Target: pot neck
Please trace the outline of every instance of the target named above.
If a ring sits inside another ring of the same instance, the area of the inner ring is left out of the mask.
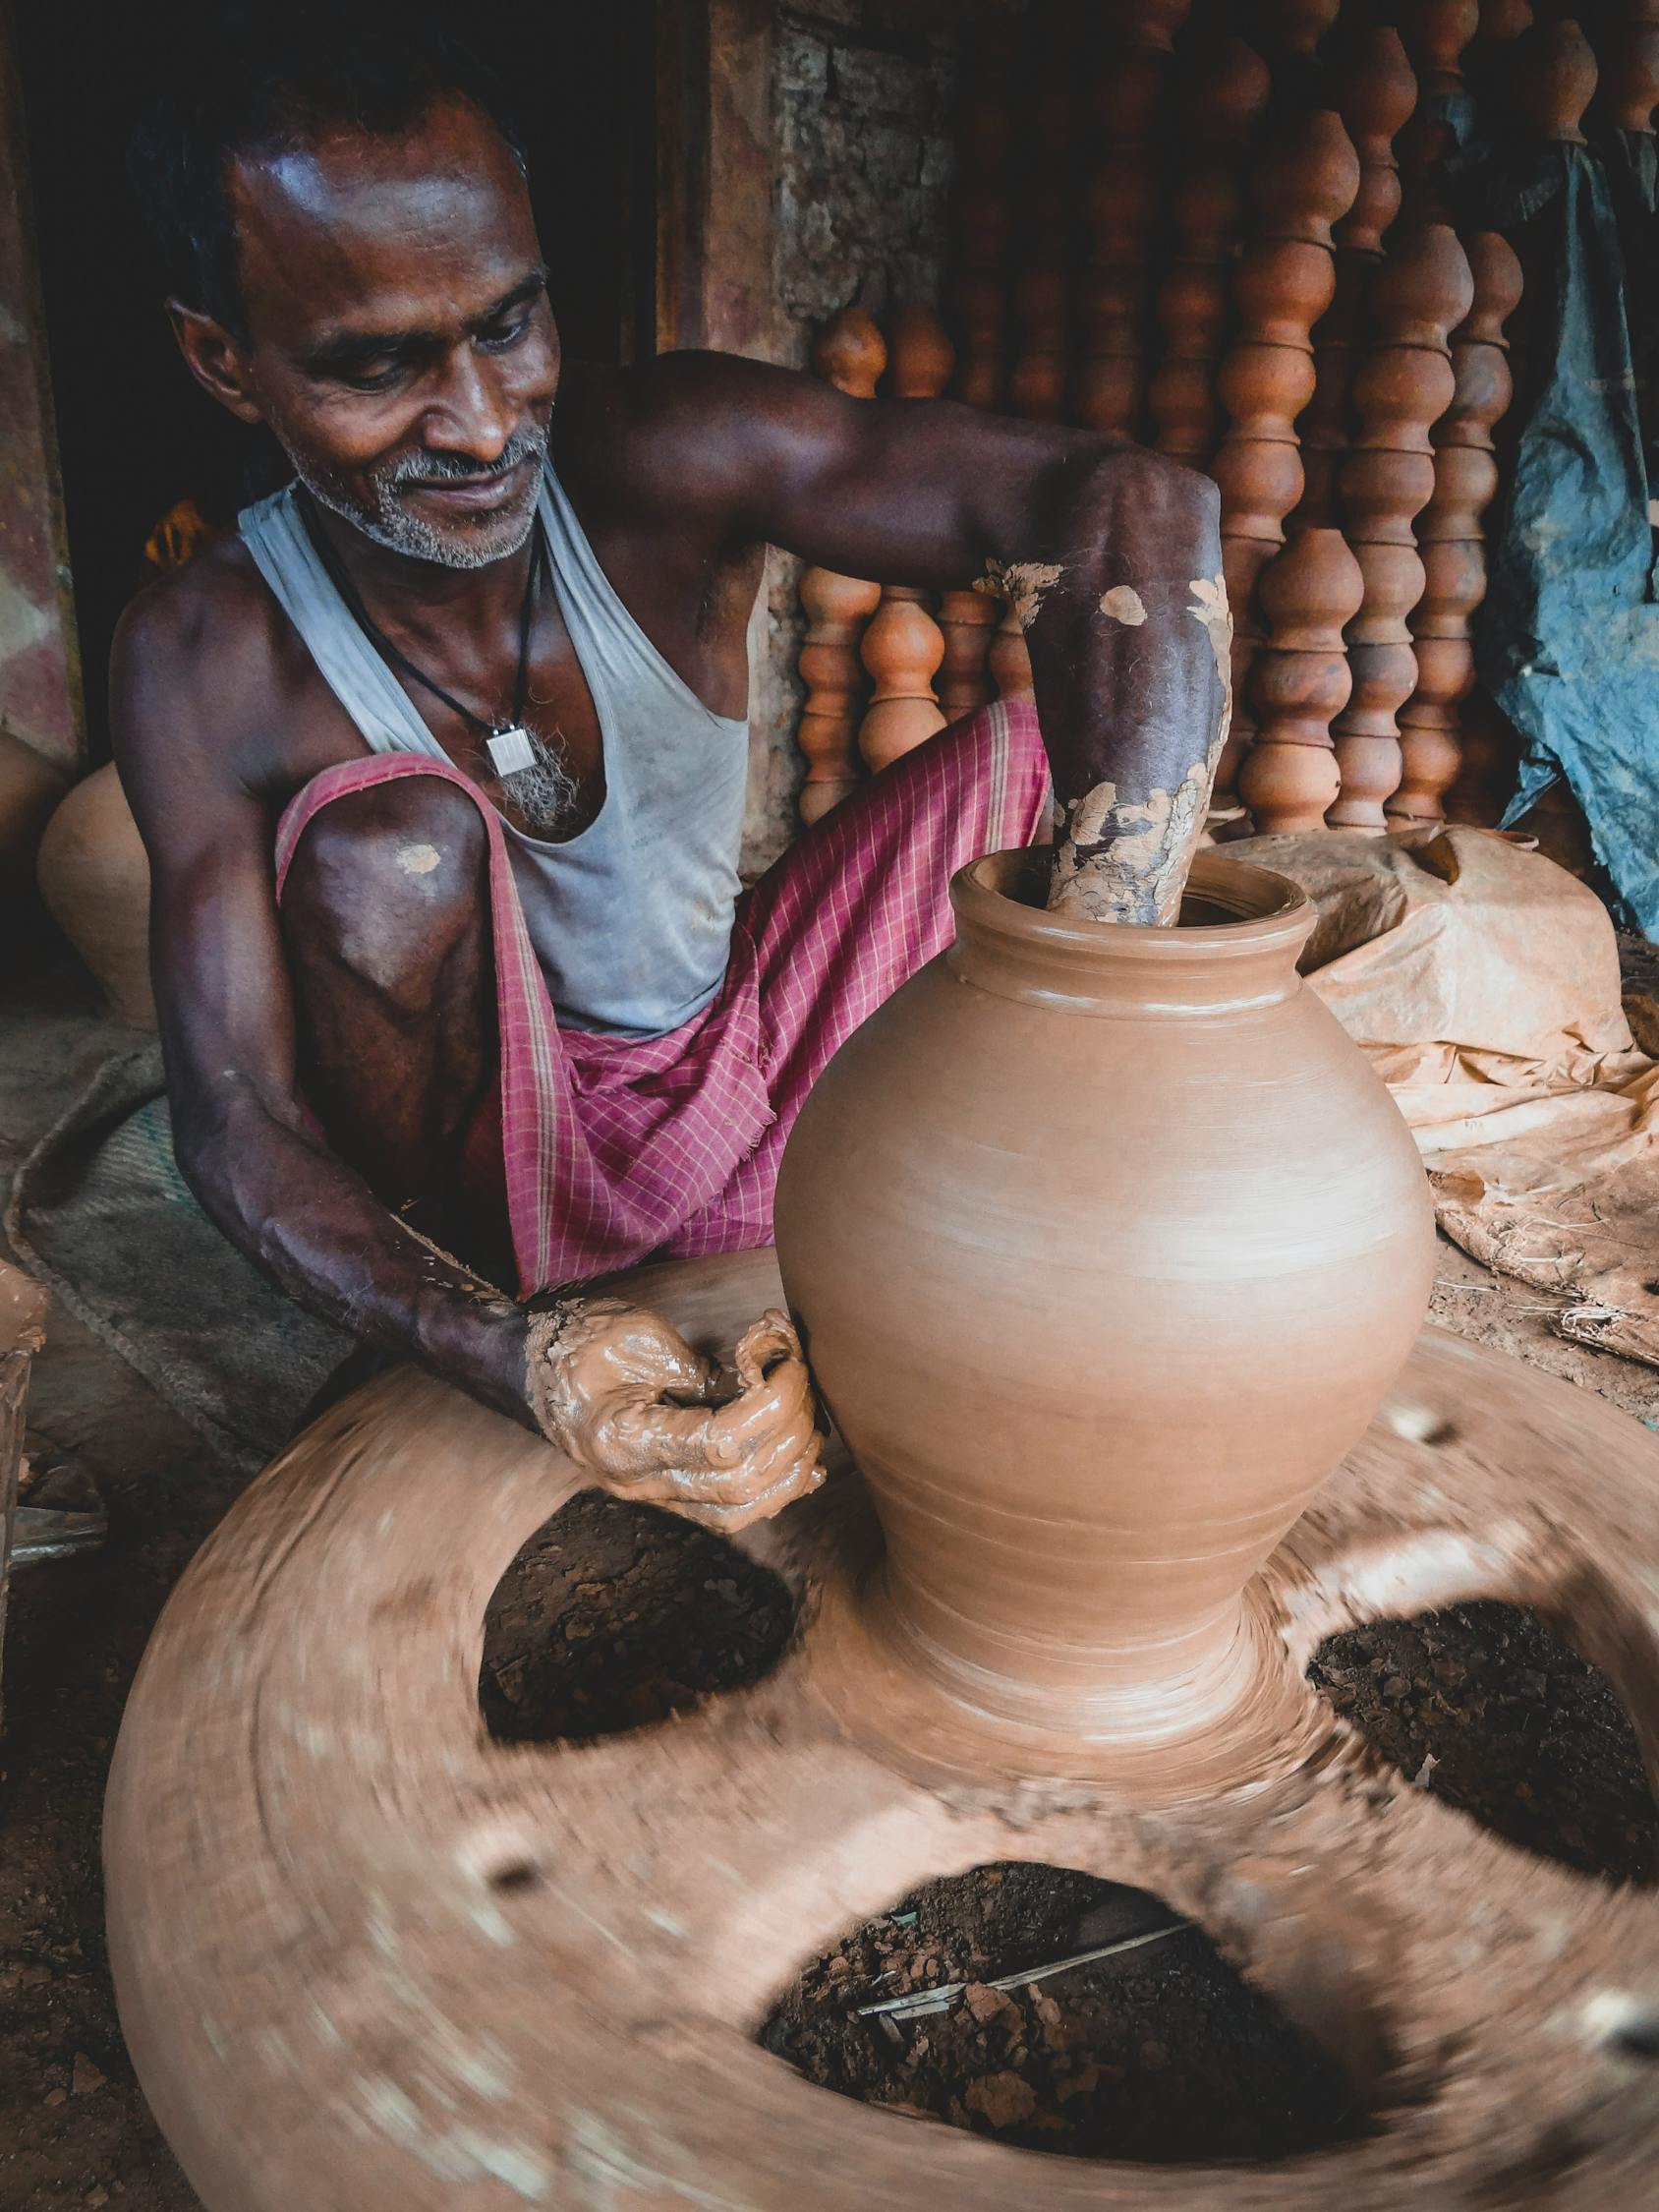
[[[1046,847],[992,853],[960,870],[949,887],[959,931],[947,962],[960,978],[996,995],[1079,1016],[1238,1014],[1288,999],[1300,986],[1295,962],[1316,922],[1314,906],[1303,892],[1286,877],[1203,849],[1193,863],[1179,921],[1174,927],[1098,922],[1051,913],[1043,906],[1052,859]]]

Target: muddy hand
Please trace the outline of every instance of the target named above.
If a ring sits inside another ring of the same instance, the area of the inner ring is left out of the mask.
[[[662,1318],[618,1298],[569,1300],[531,1326],[528,1384],[533,1410],[545,1436],[613,1494],[673,1509],[709,1528],[730,1533],[772,1515],[821,1484],[824,1472],[810,1380],[794,1330],[783,1314],[771,1310],[746,1333],[735,1354],[737,1394],[727,1398],[718,1367],[699,1357]]]

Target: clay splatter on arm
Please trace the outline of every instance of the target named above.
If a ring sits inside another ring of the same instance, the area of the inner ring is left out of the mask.
[[[1043,533],[1057,558],[989,564],[989,572],[1016,609],[1031,654],[1037,701],[1061,818],[1049,904],[1056,909],[1106,921],[1171,924],[1177,919],[1187,870],[1201,835],[1230,718],[1230,617],[1221,570],[1218,499],[1209,482],[1153,455],[1117,449],[1066,484]]]
[[[1063,571],[1058,563],[1022,562],[1004,563],[993,557],[987,560],[985,574],[974,583],[975,591],[1002,599],[1011,607],[1016,624],[1022,632],[1029,629],[1040,611],[1046,595],[1061,581]]]
[[[1063,836],[1057,850],[1050,904],[1054,909],[1079,912],[1097,919],[1136,919],[1171,927],[1177,921],[1186,878],[1205,824],[1210,796],[1231,716],[1230,667],[1232,624],[1222,574],[1191,580],[1188,612],[1203,626],[1215,659],[1221,695],[1220,711],[1204,756],[1194,762],[1174,791],[1154,790],[1144,802],[1122,797],[1115,782],[1103,780],[1069,811]]]

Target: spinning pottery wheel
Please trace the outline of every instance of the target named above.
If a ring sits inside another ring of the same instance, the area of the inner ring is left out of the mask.
[[[115,1758],[106,1837],[112,1958],[124,2025],[146,2096],[209,2212],[507,2212],[510,2207],[965,2207],[1376,2208],[1630,2207],[1646,2202],[1659,2127],[1659,1906],[1507,1847],[1385,1769],[1303,1679],[1316,1644],[1355,1622],[1487,1597],[1540,1608],[1613,1680],[1659,1768],[1659,1445],[1624,1417],[1536,1372],[1429,1329],[1366,1431],[1229,1613],[1225,1668],[1195,1663],[1196,1695],[1174,1728],[1128,1721],[1116,1693],[1098,1729],[1060,1695],[1051,1726],[1014,1668],[977,1703],[961,1695],[964,1653],[923,1649],[929,1592],[909,1618],[902,1511],[884,1534],[842,1452],[824,1490],[736,1542],[782,1576],[799,1603],[797,1635],[771,1676],[675,1721],[580,1746],[511,1746],[486,1737],[476,1695],[486,1604],[508,1563],[583,1479],[551,1449],[430,1378],[389,1374],[324,1416],[259,1479],[201,1551],[168,1607],[138,1680]],[[1191,1919],[1344,2068],[1375,2121],[1368,2137],[1280,2164],[1150,2167],[1048,2157],[857,2103],[810,2085],[752,2040],[781,1986],[846,1930],[927,1880],[1016,1857],[1149,1889]],[[721,1355],[781,1290],[773,1254],[756,1252],[640,1271],[627,1290]],[[789,1287],[834,1366],[834,1329],[803,1296],[783,1238]],[[874,1489],[888,1517],[894,1458]]]

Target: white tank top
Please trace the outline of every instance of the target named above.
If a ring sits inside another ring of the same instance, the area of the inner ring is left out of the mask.
[[[596,821],[566,842],[541,841],[502,821],[526,921],[559,1018],[574,1026],[651,1037],[677,1028],[711,1002],[724,975],[735,904],[748,763],[748,723],[709,711],[650,642],[608,582],[549,462],[539,502],[558,605],[594,703],[602,743],[606,794]],[[292,485],[240,514],[239,531],[263,577],[372,751],[447,756],[328,576],[303,523]]]

